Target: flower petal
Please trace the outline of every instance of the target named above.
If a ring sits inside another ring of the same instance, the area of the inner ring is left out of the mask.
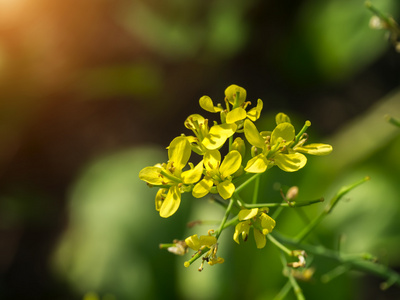
[[[289,123],[285,122],[277,125],[275,129],[273,131],[271,135],[271,145],[273,145],[277,143],[278,142],[280,138],[286,141],[287,142],[291,142],[295,137],[295,130],[293,125]]]
[[[235,185],[228,180],[225,180],[217,185],[217,189],[222,198],[226,200],[227,199],[231,198],[231,197],[235,190]]]
[[[237,150],[231,150],[225,157],[219,169],[222,179],[224,179],[234,173],[240,168],[242,160],[242,156],[240,154]]]
[[[208,135],[204,138],[202,142],[205,147],[210,150],[212,150],[219,149],[225,142],[228,138],[234,134],[237,128],[237,126],[235,123],[231,124],[224,123],[226,124],[216,125],[215,125],[211,127]]]
[[[197,182],[200,180],[203,170],[203,160],[202,160],[192,169],[186,171],[181,174],[182,179],[183,183],[188,184],[192,184]]]
[[[246,99],[246,97],[247,93],[245,89],[239,86],[235,85],[230,85],[225,91],[225,95],[230,104],[234,105],[236,99],[237,93],[239,93],[239,97],[237,100],[236,107],[240,106]]]
[[[302,168],[306,165],[307,159],[303,154],[299,153],[283,154],[279,153],[274,156],[274,158],[275,164],[282,170],[286,172],[294,172],[299,170]]]
[[[202,235],[199,240],[201,245],[201,246],[205,246],[210,247],[218,242],[215,236],[207,235]]]
[[[190,157],[191,153],[191,148],[190,143],[189,143],[187,138],[183,136],[180,136],[173,139],[168,148],[168,152],[169,162],[173,162],[173,166],[178,170],[180,171],[187,163]]]
[[[254,228],[253,233],[254,231],[254,236],[257,247],[258,248],[260,249],[265,247],[266,243],[266,238],[264,234],[260,231],[259,230]]]
[[[162,185],[164,180],[160,173],[162,169],[161,167],[151,166],[150,167],[146,167],[140,171],[139,176],[140,179],[150,184],[155,185]]]
[[[250,144],[259,148],[264,149],[265,145],[265,141],[264,140],[261,136],[255,125],[249,120],[245,120],[244,125],[244,130],[245,136],[247,140]]]
[[[315,143],[311,144],[309,144],[301,147],[297,147],[293,148],[293,150],[301,152],[308,154],[315,155],[327,155],[331,153],[333,149],[331,145],[327,144]]]
[[[257,104],[257,106],[253,108],[248,111],[247,116],[251,121],[255,122],[260,117],[263,106],[263,103],[261,99],[258,99]]]
[[[282,113],[278,113],[275,118],[277,126],[278,124],[279,126],[279,124],[287,122],[287,123],[291,123],[290,119],[286,114]]]
[[[245,171],[251,173],[262,173],[266,171],[268,167],[269,162],[264,155],[265,154],[259,154],[248,161],[246,167],[245,166]]]
[[[273,232],[272,231],[276,224],[276,221],[268,215],[264,213],[262,213],[260,217],[262,230],[262,233],[265,235],[271,232]]]
[[[160,216],[164,218],[167,218],[171,216],[176,212],[180,205],[181,201],[181,193],[178,186],[176,185],[170,187],[166,197],[161,206],[160,211]]]
[[[244,220],[248,220],[254,217],[258,214],[258,208],[255,208],[251,209],[243,209],[239,212],[238,217],[240,221]]]
[[[224,109],[220,108],[222,107],[214,106],[212,99],[208,96],[204,96],[200,98],[199,103],[202,109],[203,108],[205,110],[213,113],[222,111]]]
[[[208,178],[205,178],[203,179],[195,185],[192,191],[192,195],[197,198],[201,198],[208,194],[210,191],[213,185],[213,181],[212,180]]]
[[[240,244],[239,240],[239,236],[241,235],[243,240],[246,241],[250,228],[250,223],[246,221],[244,222],[239,222],[235,227],[235,231],[233,237],[236,243]]]
[[[247,115],[246,111],[241,107],[237,107],[228,113],[226,117],[226,123],[234,123],[241,120],[245,119]]]
[[[206,170],[210,171],[218,169],[219,166],[221,161],[221,155],[219,151],[217,150],[210,150],[206,152],[204,156],[204,163]]]
[[[201,245],[200,243],[200,239],[198,238],[197,234],[195,234],[185,239],[185,242],[187,246],[196,251],[200,249]]]

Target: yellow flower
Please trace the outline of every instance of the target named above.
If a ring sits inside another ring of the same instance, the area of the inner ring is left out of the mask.
[[[215,124],[210,128],[208,124],[208,120],[201,116],[202,115],[194,114],[188,117],[185,122],[185,127],[193,131],[196,137],[187,137],[189,141],[192,145],[194,151],[202,156],[207,150],[213,150],[221,148],[228,138],[232,136],[235,132],[237,128],[237,124]]]
[[[160,212],[160,216],[166,218],[174,214],[180,206],[181,198],[181,193],[185,191],[187,185],[192,185],[200,180],[203,170],[203,161],[202,161],[194,167],[191,163],[188,171],[181,171],[186,166],[191,154],[191,147],[186,137],[176,137],[170,144],[168,148],[168,163],[160,164],[142,169],[139,174],[139,178],[151,185],[162,186],[156,194],[155,201],[156,210]]]
[[[324,155],[329,154],[332,150],[332,146],[325,144],[311,144],[304,146],[304,143],[308,140],[304,138],[299,141],[296,142],[295,130],[288,117],[284,113],[279,113],[276,118],[277,125],[272,133],[266,132],[259,132],[254,124],[249,120],[245,120],[244,127],[244,131],[247,141],[256,148],[261,150],[261,154],[256,154],[247,163],[245,170],[250,173],[262,173],[274,165],[287,172],[294,172],[299,170],[305,166],[307,159],[302,153],[317,155]],[[307,127],[312,123],[308,122]]]
[[[192,193],[194,197],[199,198],[203,197],[209,193],[214,185],[215,185],[218,192],[223,199],[229,199],[235,190],[235,186],[232,182],[232,175],[241,167],[242,156],[236,149],[229,152],[221,163],[221,153],[217,150],[212,151],[208,151],[204,156],[204,164],[206,171],[204,178],[194,186]]]
[[[235,226],[235,230],[233,238],[239,245],[239,236],[242,236],[243,241],[246,241],[251,227],[252,227],[257,248],[263,248],[266,243],[266,235],[272,231],[276,224],[274,219],[267,215],[267,208],[262,209],[260,208],[256,208],[252,209],[242,209],[239,213],[239,223]]]
[[[203,258],[203,261],[199,269],[200,272],[203,268],[204,260],[210,265],[214,265],[218,263],[223,263],[224,259],[220,257],[217,257],[217,252],[218,248],[217,239],[216,237],[211,235],[209,230],[209,235],[203,235],[199,238],[196,234],[189,237],[185,239],[185,242],[188,247],[194,250],[199,252],[204,250],[209,249]],[[187,267],[191,264],[186,261],[185,266]]]

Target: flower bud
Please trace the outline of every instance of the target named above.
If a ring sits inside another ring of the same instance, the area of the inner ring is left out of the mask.
[[[245,144],[242,138],[238,137],[237,137],[232,144],[232,150],[237,150],[240,154],[242,157],[242,159],[244,159],[246,148]]]

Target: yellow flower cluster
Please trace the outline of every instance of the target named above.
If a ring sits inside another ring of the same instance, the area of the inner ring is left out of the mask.
[[[266,171],[275,165],[285,172],[296,172],[305,166],[307,159],[304,154],[323,155],[329,154],[332,150],[332,146],[325,144],[306,144],[307,140],[306,130],[311,124],[308,120],[298,134],[287,115],[280,113],[276,116],[276,127],[271,131],[259,131],[254,123],[260,118],[263,107],[263,101],[259,98],[255,107],[249,108],[252,102],[246,101],[247,94],[245,89],[236,85],[231,85],[225,90],[224,105],[219,104],[215,105],[211,97],[205,96],[200,98],[199,104],[205,111],[219,114],[220,122],[212,122],[198,114],[192,114],[184,122],[185,127],[191,131],[193,135],[182,135],[173,139],[168,147],[168,162],[146,167],[140,171],[139,178],[151,186],[159,187],[155,200],[155,206],[161,217],[167,218],[173,215],[180,206],[182,193],[189,192],[196,198],[201,198],[210,193],[217,194],[224,200],[232,199],[236,189],[235,180],[247,174],[258,174]],[[241,208],[239,214],[234,236],[234,240],[239,244],[239,235],[246,241],[250,228],[253,228],[255,240],[258,248],[263,248],[266,241],[265,236],[275,227],[275,221],[267,215],[267,209],[260,208],[248,209]],[[217,238],[212,235],[199,237],[195,235],[185,240],[186,244],[193,249],[198,250],[202,247],[208,247],[213,254],[208,256],[208,264],[221,263],[223,260],[215,256],[217,242]],[[200,162],[195,165],[189,162],[192,152],[200,156]],[[251,145],[251,155],[246,156],[245,140]],[[220,149],[227,144],[228,153],[222,158]],[[242,136],[234,139],[234,134]]]

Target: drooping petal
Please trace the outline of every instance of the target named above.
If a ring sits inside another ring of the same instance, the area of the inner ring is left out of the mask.
[[[261,99],[258,99],[257,104],[257,106],[251,109],[247,112],[247,116],[251,121],[255,122],[260,117],[263,106],[263,103]]]
[[[202,142],[205,147],[210,150],[212,150],[219,149],[225,142],[228,138],[234,134],[237,128],[237,126],[235,123],[231,124],[224,123],[226,124],[216,125],[212,126],[209,131],[209,134],[204,138]]]
[[[240,221],[244,220],[248,220],[254,217],[258,214],[258,208],[255,208],[251,209],[243,209],[239,212],[238,216]]]
[[[269,162],[263,154],[259,154],[248,161],[246,167],[245,166],[245,171],[251,173],[262,173],[266,171],[268,167]]]
[[[206,235],[202,235],[199,240],[201,245],[201,246],[205,246],[210,247],[218,242],[215,236]]]
[[[287,123],[291,123],[290,118],[285,114],[281,112],[282,113],[278,113],[275,118],[277,126],[278,124],[279,126],[279,124],[287,122]]]
[[[201,198],[208,194],[210,191],[213,185],[213,181],[212,180],[208,178],[205,178],[203,179],[195,185],[192,191],[192,195],[197,198]]]
[[[239,240],[239,236],[241,235],[243,240],[246,241],[250,228],[250,223],[246,221],[244,222],[239,222],[235,227],[235,231],[233,237],[236,243],[240,244]]]
[[[244,125],[244,130],[245,136],[248,142],[252,145],[259,148],[263,149],[265,146],[265,142],[263,138],[261,136],[255,125],[249,120],[245,120]]]
[[[204,96],[200,98],[199,103],[201,107],[202,108],[207,111],[214,113],[219,112],[223,110],[223,108],[216,106],[214,106],[214,104],[212,100],[209,96]]]
[[[170,187],[166,197],[162,204],[160,208],[160,216],[164,218],[167,218],[171,216],[176,212],[180,205],[181,201],[181,193],[178,186],[176,185]]]
[[[156,195],[155,200],[155,207],[156,211],[160,211],[162,204],[166,196],[166,194],[168,190],[166,189],[159,189]]]
[[[219,169],[222,179],[224,179],[234,173],[240,168],[242,160],[242,157],[238,151],[234,150],[231,150],[225,157]]]
[[[160,167],[153,166],[149,167],[146,167],[139,172],[139,178],[144,181],[150,184],[155,185],[162,185],[164,180],[160,175],[161,175],[161,172],[162,168]]]
[[[280,138],[288,142],[292,141],[295,137],[295,130],[293,125],[289,123],[285,122],[277,125],[275,129],[273,131],[271,135],[271,144],[273,145],[277,143],[279,138]]]
[[[183,136],[180,136],[173,139],[168,148],[168,152],[169,162],[173,162],[173,166],[179,171],[186,165],[190,157],[191,153],[191,148],[190,143],[189,143],[187,138]]]
[[[307,161],[307,160],[306,156],[300,153],[295,153],[285,154],[279,153],[274,156],[274,158],[275,164],[282,170],[286,172],[294,172],[299,170],[305,166]]]
[[[300,147],[295,147],[293,150],[301,152],[308,154],[315,155],[327,155],[331,153],[333,149],[331,145],[327,144],[317,143],[313,143]]]
[[[246,111],[241,107],[238,107],[227,113],[226,119],[226,123],[234,123],[241,120],[245,119],[247,115]]]
[[[217,189],[222,198],[226,200],[227,199],[231,198],[231,197],[235,190],[235,185],[228,180],[225,180],[217,185]]]
[[[257,247],[258,248],[260,249],[265,247],[266,243],[266,238],[264,234],[259,230],[254,228],[253,233],[254,231],[254,236]]]
[[[200,180],[203,170],[203,160],[202,160],[192,169],[186,171],[181,174],[182,179],[183,183],[188,184],[192,184],[197,182]]]
[[[200,243],[200,239],[199,239],[197,234],[195,234],[185,239],[185,242],[187,246],[196,251],[200,249],[201,245]]]
[[[276,224],[276,221],[273,219],[268,215],[264,213],[262,213],[260,217],[262,230],[262,233],[265,235],[271,232],[273,232],[272,231]]]
[[[210,150],[206,152],[204,156],[204,163],[206,170],[210,171],[215,170],[220,166],[221,160],[221,155],[219,151],[217,150]]]
[[[235,100],[237,96],[237,93],[239,93],[239,97],[237,100],[236,107],[240,106],[246,99],[247,93],[245,89],[239,86],[232,84],[234,85],[230,85],[225,91],[225,95],[228,101],[231,105],[234,105],[235,104]]]

